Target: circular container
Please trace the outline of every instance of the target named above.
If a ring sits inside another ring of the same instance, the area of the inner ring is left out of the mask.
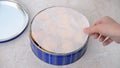
[[[86,35],[83,31],[84,28],[89,26],[89,23],[86,17],[80,13],[75,10],[71,8],[63,7],[51,7],[39,12],[33,19],[31,24],[30,35],[31,46],[32,50],[37,57],[43,61],[50,64],[57,65],[66,65],[74,62],[81,58],[84,54],[87,48],[87,43],[88,35]]]
[[[23,7],[17,3],[16,2],[8,1],[0,1],[0,43],[6,42],[12,40],[16,38],[23,33],[28,24],[29,18],[27,13]]]

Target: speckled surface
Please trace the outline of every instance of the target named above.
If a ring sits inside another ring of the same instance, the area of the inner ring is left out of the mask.
[[[30,47],[29,34],[29,26],[24,33],[21,36],[14,40],[9,42],[0,44],[0,68],[120,68],[120,44],[113,43],[106,47],[102,46],[102,43],[98,42],[98,40],[95,40],[92,38],[89,39],[87,52],[85,54],[81,59],[76,62],[69,65],[61,66],[56,66],[45,63],[37,58],[33,53]],[[95,21],[100,18],[107,15],[107,16],[111,16],[113,18],[118,22],[120,23],[120,0],[30,0],[18,0],[17,2],[21,3],[22,4],[29,10],[30,18],[32,19],[35,14],[40,11],[48,7],[53,6],[65,6],[73,8],[84,14],[88,19],[91,25],[94,24]]]

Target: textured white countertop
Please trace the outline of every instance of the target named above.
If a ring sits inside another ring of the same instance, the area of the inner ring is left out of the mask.
[[[0,68],[120,68],[120,44],[114,43],[114,42],[108,46],[105,47],[101,45],[103,44],[97,41],[99,40],[95,40],[92,38],[89,39],[87,52],[85,54],[81,59],[74,63],[68,65],[62,66],[56,66],[48,64],[38,59],[33,53],[30,46],[29,35],[29,26],[24,33],[16,39],[12,41],[5,43],[0,44]],[[65,6],[73,8],[84,14],[88,19],[91,25],[97,20],[102,17],[107,15],[113,17],[116,21],[120,23],[120,0],[15,0],[18,2],[22,4],[29,10],[30,18],[32,19],[35,14],[40,11],[48,7],[53,6]]]

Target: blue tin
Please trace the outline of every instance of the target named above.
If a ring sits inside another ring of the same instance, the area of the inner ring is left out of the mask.
[[[42,41],[38,38],[40,38],[44,39],[46,37],[42,37],[42,35],[45,36],[43,35],[47,36],[49,34],[41,34],[42,30],[44,33],[44,29],[46,29],[44,23],[47,23],[43,21],[46,21],[46,18],[49,18],[49,16],[51,14],[52,12],[46,16],[47,15],[41,14],[41,13],[50,9],[49,7],[48,9],[46,9],[44,10],[39,12],[33,19],[31,25],[30,32],[30,36],[31,48],[34,54],[41,60],[49,64],[56,65],[67,65],[72,63],[80,59],[85,53],[87,49],[87,41],[88,37],[89,36],[85,35],[86,36],[84,40],[84,43],[83,44],[79,44],[79,45],[83,45],[82,46],[72,51],[68,52],[62,52],[60,53],[52,51],[49,50],[44,48],[45,47],[40,45],[42,45]],[[63,9],[65,9],[70,10],[75,12],[75,14],[79,14],[80,13],[73,10],[74,9],[64,7],[60,7],[60,10]],[[83,27],[88,27],[89,25],[88,21],[85,16],[84,17],[81,13],[80,15],[85,21],[86,22],[86,26]],[[53,34],[49,35],[51,37],[56,39],[57,38],[60,36],[57,34],[51,33]],[[58,8],[56,9],[59,10],[59,7],[50,7],[54,9],[54,8]],[[41,18],[40,15],[43,15],[44,18],[40,19]],[[69,39],[73,41],[70,42],[77,42],[73,40],[75,39]],[[59,14],[60,13],[62,12],[60,11],[56,12]],[[49,46],[51,42],[46,45]],[[76,25],[76,27],[74,26],[76,28],[79,30],[79,26],[78,29]],[[62,44],[59,44],[60,47]],[[71,44],[74,45],[78,45],[76,44]],[[68,16],[64,16],[65,18]],[[76,36],[72,36],[73,38]],[[48,12],[45,13],[45,14],[48,13]],[[59,16],[57,15],[56,15],[54,16]],[[51,16],[50,20],[52,18]],[[51,26],[55,24],[51,23],[53,24]],[[67,26],[66,24],[65,28]],[[81,32],[80,32],[81,34],[83,33]],[[78,33],[77,30],[76,32]],[[53,41],[56,42],[55,40]],[[63,11],[62,13],[64,13]],[[53,22],[55,21],[51,21]],[[45,43],[47,43],[46,41]],[[61,14],[60,15],[61,17]]]
[[[31,39],[30,40],[31,42],[31,46],[32,50],[37,57],[43,61],[49,64],[58,65],[65,65],[70,64],[76,61],[82,57],[85,53],[87,49],[87,41],[85,45],[83,45],[85,46],[80,49],[72,53],[64,54],[56,54],[48,52],[41,48]]]

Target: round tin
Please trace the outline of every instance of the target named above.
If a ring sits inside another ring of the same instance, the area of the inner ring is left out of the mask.
[[[26,11],[22,6],[15,2],[9,1],[0,1],[0,43],[1,43],[5,42],[10,41],[16,38],[23,33],[28,24],[29,19],[28,15]]]
[[[86,17],[80,13],[75,10],[71,8],[63,7],[51,7],[39,12],[33,19],[31,25],[30,32],[30,36],[31,46],[32,50],[37,57],[43,61],[50,64],[57,65],[66,65],[74,62],[81,58],[84,54],[86,51],[87,47],[86,43],[87,44],[88,35],[84,34],[83,30],[84,28],[89,26],[89,23]],[[68,41],[70,41],[66,44],[63,44]],[[77,38],[77,42],[75,39],[73,38]],[[58,43],[54,45],[51,45],[55,43]],[[61,43],[62,40],[64,43]],[[82,36],[82,40],[80,39]],[[72,41],[72,45],[70,44]],[[71,31],[72,29],[73,31],[73,32]],[[79,35],[80,33],[81,35],[81,36]]]

